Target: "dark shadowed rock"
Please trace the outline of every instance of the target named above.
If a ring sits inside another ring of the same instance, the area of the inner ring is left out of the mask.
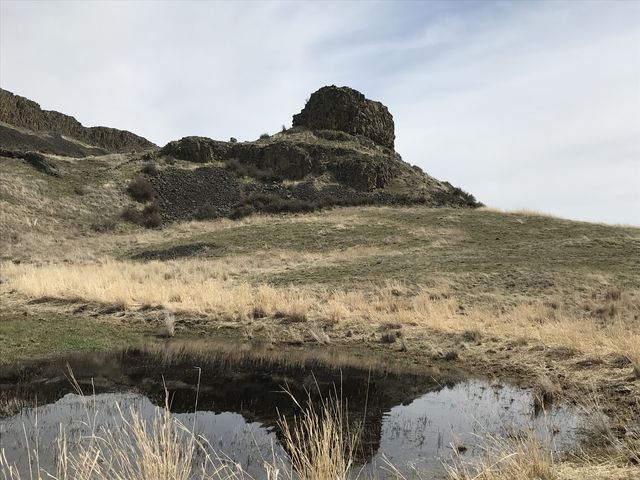
[[[348,87],[325,86],[313,93],[304,108],[300,113],[293,116],[293,127],[304,127],[314,130],[329,130],[340,131],[355,135],[362,135],[385,147],[393,149],[395,137],[393,117],[382,103],[367,99],[364,95],[357,91]]]
[[[169,143],[160,150],[160,154],[171,156],[177,159],[189,161],[197,163],[206,163],[227,158],[231,143],[213,140],[207,137],[189,136]]]
[[[34,132],[45,133],[72,137],[89,145],[101,148],[111,152],[125,152],[156,147],[153,143],[130,132],[106,127],[85,127],[73,117],[54,111],[42,110],[39,104],[31,100],[14,94],[4,89],[0,89],[0,121],[16,127],[30,130]]]
[[[60,175],[54,163],[49,160],[43,155],[37,152],[25,151],[13,151],[0,148],[0,157],[5,157],[10,158],[21,159],[38,170],[48,175],[59,177]]]

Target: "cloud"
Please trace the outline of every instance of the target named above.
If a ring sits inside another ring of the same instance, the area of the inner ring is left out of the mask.
[[[495,207],[538,209],[579,219],[640,224],[640,169],[640,4],[633,2],[376,2],[126,2],[0,2],[0,85],[37,101],[44,107],[70,113],[87,125],[109,125],[134,131],[160,144],[190,134],[251,139],[289,124],[310,93],[325,84],[349,85],[388,105],[396,121],[397,149],[406,160],[475,194],[481,200]]]

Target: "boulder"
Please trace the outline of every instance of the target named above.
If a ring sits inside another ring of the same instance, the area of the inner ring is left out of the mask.
[[[348,87],[325,86],[312,94],[301,112],[293,116],[293,127],[304,127],[314,130],[335,130],[345,132],[352,135],[363,135],[381,146],[393,149],[395,137],[393,117],[382,103],[368,99],[361,93]]]
[[[160,154],[171,156],[177,159],[199,163],[205,163],[224,160],[227,156],[230,147],[229,143],[210,139],[206,137],[190,136],[169,143],[160,150]]]

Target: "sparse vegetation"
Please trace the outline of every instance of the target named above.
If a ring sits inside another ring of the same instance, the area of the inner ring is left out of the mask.
[[[155,193],[153,187],[149,181],[140,176],[138,176],[128,184],[127,191],[133,200],[142,203],[152,201],[155,197]]]
[[[87,158],[80,168],[57,159],[60,177],[47,177],[22,162],[8,163],[13,181],[2,177],[0,192],[3,208],[0,231],[4,249],[1,270],[0,348],[3,362],[62,352],[102,349],[131,344],[144,334],[150,337],[240,331],[248,337],[273,344],[321,345],[378,352],[390,364],[405,366],[432,364],[444,369],[462,365],[479,374],[515,376],[537,388],[543,409],[547,390],[558,401],[583,395],[586,388],[595,388],[608,408],[622,412],[629,433],[637,415],[640,370],[638,229],[572,222],[535,213],[419,207],[366,207],[325,210],[323,202],[297,202],[269,193],[248,194],[233,215],[241,219],[175,223],[164,228],[143,230],[135,225],[159,226],[161,220],[158,204],[150,197],[134,206],[122,186],[145,165],[115,156],[109,160]],[[621,460],[591,458],[590,462],[607,472],[626,468]],[[171,261],[146,260],[140,253],[174,251]],[[568,466],[554,457],[550,467],[556,479],[573,478],[561,472]],[[201,206],[199,218],[214,219],[219,213]],[[122,211],[128,223],[110,224]],[[629,447],[620,445],[617,451],[629,458]],[[258,210],[268,210],[275,214],[246,216]],[[267,173],[247,171],[245,180]],[[304,215],[281,216],[279,212],[308,212]],[[114,172],[112,181],[98,174],[105,171]],[[586,469],[587,460],[576,460],[578,467]],[[87,189],[84,195],[77,194],[76,185]],[[350,203],[335,197],[333,205]],[[462,203],[470,200],[459,193]],[[407,195],[407,203],[418,199]]]
[[[158,203],[154,201],[146,205],[142,210],[138,210],[135,206],[131,205],[124,208],[121,213],[121,218],[129,222],[148,228],[159,228],[162,224],[162,220]]]
[[[151,162],[149,162],[144,165],[141,170],[141,173],[152,176],[157,174],[158,173],[158,169],[155,163]]]

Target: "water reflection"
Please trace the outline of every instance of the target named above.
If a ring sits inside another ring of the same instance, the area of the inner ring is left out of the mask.
[[[194,345],[176,344],[111,353],[72,356],[55,362],[35,363],[0,370],[0,389],[6,395],[37,400],[41,407],[25,409],[16,415],[0,420],[0,448],[27,473],[28,465],[25,437],[33,439],[37,430],[41,448],[41,463],[53,469],[55,454],[55,439],[62,423],[69,435],[86,433],[87,401],[95,402],[96,423],[117,427],[116,402],[125,411],[134,406],[146,418],[151,418],[156,405],[164,405],[166,388],[169,393],[171,411],[183,424],[194,427],[217,451],[229,456],[258,479],[263,474],[262,460],[285,455],[278,443],[277,414],[292,417],[299,410],[284,387],[296,398],[315,401],[337,394],[347,406],[350,420],[363,424],[362,448],[357,459],[369,471],[382,464],[384,455],[402,470],[412,465],[423,471],[442,472],[442,461],[451,456],[451,443],[464,446],[466,456],[478,455],[482,449],[479,435],[498,434],[531,426],[542,432],[548,422],[554,422],[555,440],[559,448],[572,442],[579,416],[566,407],[555,407],[546,418],[533,416],[533,403],[531,393],[516,387],[491,385],[487,382],[456,375],[402,373],[372,362],[371,368],[365,368],[365,360],[328,354],[324,349],[319,357],[308,351],[274,352],[257,345],[248,350],[232,344],[213,345],[209,343]],[[95,391],[96,395],[83,398],[75,394],[64,372],[71,369],[84,393]]]

